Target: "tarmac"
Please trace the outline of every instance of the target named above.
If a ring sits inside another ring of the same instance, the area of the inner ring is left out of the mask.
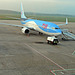
[[[67,40],[69,41],[64,41],[60,40],[60,43],[58,45],[54,45],[48,44],[46,42],[46,35],[39,35],[39,33],[35,31],[31,31],[30,29],[30,36],[28,36],[26,35],[21,32],[21,28],[17,27],[15,27],[3,25],[0,24],[0,75],[55,75],[56,72],[56,75],[75,75],[75,55],[73,54],[75,50],[75,41],[69,40],[71,41]],[[63,26],[60,27],[62,28],[66,28],[68,29],[75,34],[75,23],[69,23],[69,25]],[[6,23],[15,24],[19,24],[19,25],[21,24],[20,21],[12,20],[0,20],[0,23]],[[63,23],[61,22],[55,22],[53,23],[59,24]],[[71,71],[67,70],[70,69],[71,69]]]

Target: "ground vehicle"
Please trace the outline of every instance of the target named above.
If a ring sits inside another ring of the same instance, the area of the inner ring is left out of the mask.
[[[54,45],[57,45],[59,42],[58,38],[57,38],[54,36],[50,37],[47,37],[47,43],[50,44],[50,43]]]

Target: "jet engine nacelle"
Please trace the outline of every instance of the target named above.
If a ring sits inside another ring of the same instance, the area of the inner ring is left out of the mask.
[[[23,33],[26,34],[24,33],[28,34],[29,33],[29,29],[25,27],[23,28],[22,29],[22,33]]]

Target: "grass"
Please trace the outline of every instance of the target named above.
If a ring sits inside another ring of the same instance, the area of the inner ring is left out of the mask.
[[[17,20],[15,18],[20,18],[20,16],[19,15],[15,15],[11,14],[13,15],[0,15],[0,20]],[[14,17],[14,18],[10,18],[13,17]]]
[[[67,17],[63,16],[49,16],[43,15],[45,16],[39,15],[25,15],[29,18],[40,20],[49,21],[53,22],[51,21],[61,22],[65,22],[65,18]],[[0,15],[0,20],[17,20],[15,19],[14,18],[21,18],[20,17],[19,13],[18,15],[12,15],[14,14],[10,15]],[[69,22],[75,22],[75,17],[68,17]],[[10,17],[15,17],[13,18],[12,18]]]
[[[59,22],[65,22],[66,17],[64,16],[33,16],[34,18],[35,19],[47,21],[53,21],[56,22],[54,21]],[[71,22],[75,22],[75,17],[67,17],[70,23]],[[32,17],[31,15],[30,17]]]

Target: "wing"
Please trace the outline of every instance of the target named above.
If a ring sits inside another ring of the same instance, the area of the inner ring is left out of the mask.
[[[64,24],[58,24],[58,26],[67,25],[68,23],[68,19],[66,17],[66,23]]]
[[[12,24],[4,23],[0,23],[0,24],[5,25],[13,26],[18,27],[24,27],[26,26],[18,25]]]
[[[0,24],[5,25],[18,27],[24,28],[24,27],[29,29],[36,30],[35,28],[31,27],[24,26],[22,25],[18,25],[5,23],[0,23]]]

